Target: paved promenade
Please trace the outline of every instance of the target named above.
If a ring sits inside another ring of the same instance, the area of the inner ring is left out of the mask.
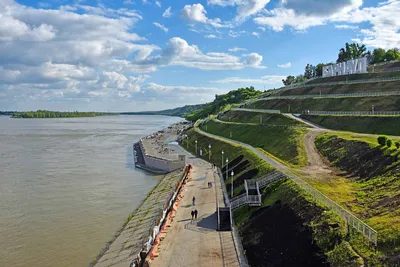
[[[151,263],[150,267],[177,267],[181,266],[200,267],[239,266],[235,248],[231,232],[217,232],[216,202],[223,206],[223,200],[220,180],[211,165],[203,160],[195,158],[175,145],[174,149],[186,154],[189,162],[193,163],[194,167],[191,175],[191,179],[184,188],[184,195],[173,222],[168,229],[165,237],[161,242],[159,246],[159,256]],[[199,213],[197,220],[192,221],[190,213],[193,209],[197,209]],[[196,203],[194,207],[192,204],[192,197],[196,196]],[[207,183],[212,181],[213,185],[212,188],[208,188]]]

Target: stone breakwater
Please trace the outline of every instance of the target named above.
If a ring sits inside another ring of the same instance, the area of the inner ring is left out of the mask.
[[[179,124],[174,124],[165,129],[152,134],[144,138],[141,138],[140,141],[134,144],[135,166],[154,173],[167,173],[183,168],[186,164],[186,159],[185,155],[179,155],[173,152],[168,146],[169,143],[178,139],[178,135],[187,128],[189,124],[185,123],[177,123]]]
[[[143,201],[141,205],[130,215],[121,228],[107,244],[94,261],[91,262],[89,266],[102,267],[122,267],[135,266],[140,260],[145,258],[150,250],[162,226],[180,188],[184,180],[187,176],[189,167],[186,167],[182,170],[177,170],[166,175],[159,183],[148,195]]]

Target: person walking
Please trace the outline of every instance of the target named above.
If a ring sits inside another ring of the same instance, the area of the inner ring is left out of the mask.
[[[196,208],[194,211],[194,214],[196,220],[197,218],[198,212]]]
[[[195,213],[193,209],[191,212],[191,219],[193,222],[193,220]]]
[[[192,201],[193,206],[195,206],[195,200],[196,200],[195,196],[193,196]]]

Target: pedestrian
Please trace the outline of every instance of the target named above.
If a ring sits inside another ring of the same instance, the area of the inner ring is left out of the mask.
[[[209,182],[209,186],[211,189],[212,185],[212,182]]]
[[[192,201],[193,206],[195,206],[195,200],[196,200],[195,196],[193,196]]]
[[[193,220],[195,213],[193,209],[191,212],[191,220]]]
[[[196,220],[197,218],[198,212],[196,208],[194,211],[194,214]]]

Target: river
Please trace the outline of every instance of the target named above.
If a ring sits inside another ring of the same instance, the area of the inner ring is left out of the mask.
[[[125,220],[131,211],[135,209],[146,195],[156,184],[158,178],[135,168],[133,163],[132,144],[142,137],[181,120],[180,118],[161,116],[117,116],[86,118],[42,119],[16,119],[0,116],[0,266],[15,267],[25,266],[36,267],[62,267],[87,266],[95,257]]]

